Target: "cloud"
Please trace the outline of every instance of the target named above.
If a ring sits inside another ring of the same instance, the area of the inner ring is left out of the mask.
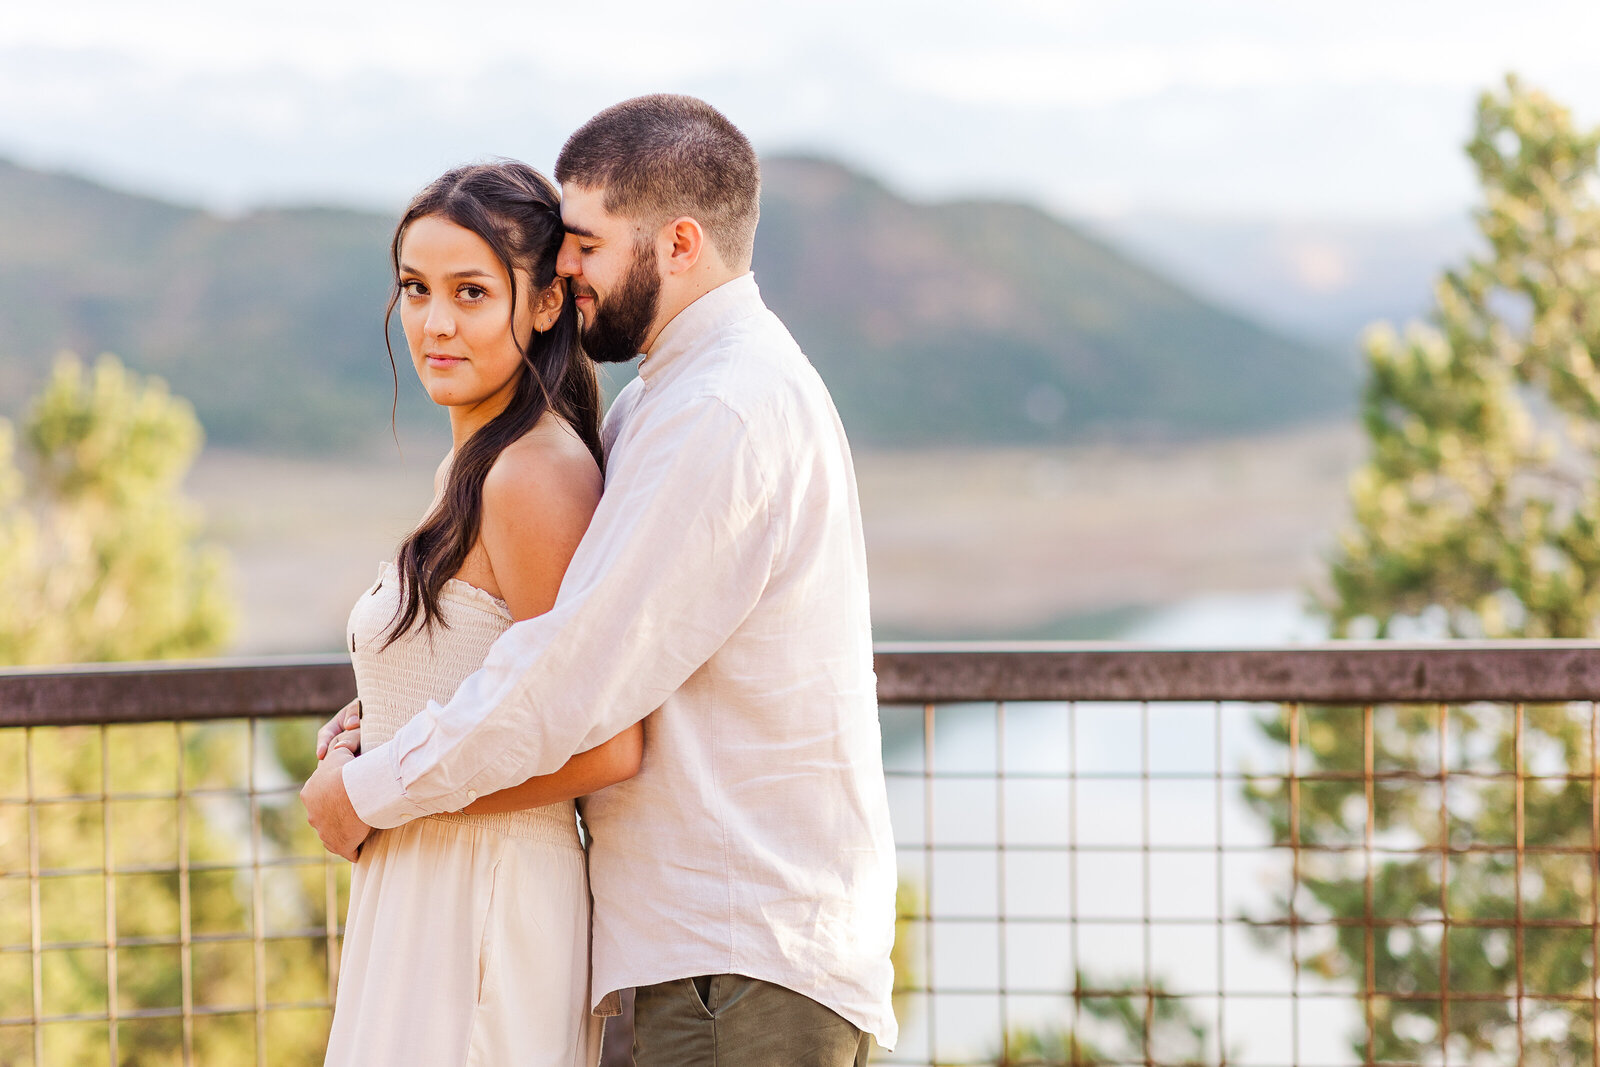
[[[1600,32],[1600,4],[1527,0],[1513,19],[1497,4],[1436,0],[1349,0],[1335,9],[1270,0],[1121,0],[994,0],[980,9],[934,0],[814,0],[803,9],[712,0],[671,5],[615,0],[600,14],[568,4],[487,2],[449,10],[411,0],[376,3],[286,0],[267,8],[172,0],[151,9],[94,0],[65,0],[49,5],[20,5],[0,23],[0,151],[227,208],[265,201],[325,199],[393,206],[440,169],[462,159],[508,153],[547,167],[567,132],[602,106],[643,91],[697,92],[725,109],[764,150],[804,148],[863,164],[912,194],[1004,193],[1080,214],[1138,210],[1387,216],[1458,211],[1473,195],[1460,152],[1475,95],[1514,67],[1576,105],[1580,119],[1600,119],[1600,68],[1588,56]]]

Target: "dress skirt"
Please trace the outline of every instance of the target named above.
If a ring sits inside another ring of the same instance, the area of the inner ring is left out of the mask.
[[[600,1054],[601,1022],[589,1012],[589,896],[585,857],[574,828],[557,820],[448,816],[421,819],[369,837],[354,867],[326,1064],[398,1067],[594,1067]]]

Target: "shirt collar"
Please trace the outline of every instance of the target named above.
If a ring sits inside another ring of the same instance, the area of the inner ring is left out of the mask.
[[[648,389],[652,378],[679,356],[693,347],[702,339],[722,326],[738,320],[763,307],[753,273],[747,272],[705,293],[683,309],[663,327],[652,350],[639,364],[638,374]]]

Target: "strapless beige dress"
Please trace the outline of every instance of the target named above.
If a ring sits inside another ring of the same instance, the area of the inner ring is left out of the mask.
[[[589,897],[586,864],[572,801],[536,809],[490,815],[440,814],[372,834],[354,866],[326,1064],[395,1067],[593,1067],[599,1060],[601,1030],[589,1011]],[[446,627],[415,629],[382,651],[379,647],[398,604],[397,570],[384,563],[379,579],[350,612],[348,635],[363,710],[362,743],[368,749],[387,740],[430,700],[446,702],[463,679],[481,665],[491,644],[513,622],[505,604],[479,588],[451,579],[440,596]]]

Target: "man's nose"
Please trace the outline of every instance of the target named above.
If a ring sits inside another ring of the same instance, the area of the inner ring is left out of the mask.
[[[565,238],[557,256],[556,265],[556,271],[558,275],[569,278],[581,275],[581,259],[578,252],[576,237],[569,233]]]

